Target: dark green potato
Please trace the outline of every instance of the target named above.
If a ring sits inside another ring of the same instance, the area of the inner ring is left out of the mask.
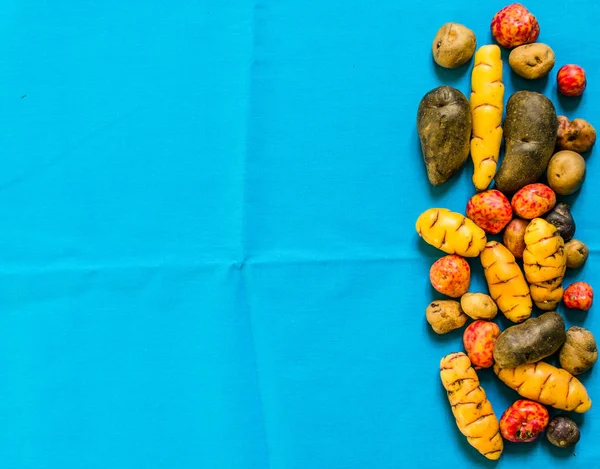
[[[502,368],[509,369],[528,363],[534,363],[553,354],[562,346],[566,339],[565,324],[561,315],[555,312],[547,312],[536,318],[530,318],[520,324],[508,327],[499,336],[495,343],[493,352],[494,362]]]
[[[420,102],[417,115],[417,128],[429,182],[435,186],[445,183],[457,172],[466,161],[470,152],[470,141],[472,126],[472,116],[469,102],[463,93],[457,89],[449,86],[440,86],[428,92]]]
[[[503,129],[505,144],[505,150],[503,159],[495,177],[495,188],[506,194],[513,194],[526,185],[537,182],[545,172],[549,162],[554,153],[558,129],[558,121],[554,105],[547,97],[539,93],[530,91],[517,91],[511,95],[507,102],[505,119],[503,125]]]

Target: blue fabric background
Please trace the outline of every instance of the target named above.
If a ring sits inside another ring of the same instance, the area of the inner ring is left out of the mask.
[[[427,184],[415,128],[417,103],[429,89],[447,83],[469,93],[470,65],[451,72],[434,67],[430,50],[434,34],[445,21],[461,22],[475,30],[480,45],[491,41],[488,24],[503,2],[420,2],[333,0],[76,1],[6,0],[0,7],[0,155],[0,464],[7,469],[194,469],[332,469],[463,466],[496,467],[592,467],[600,460],[598,407],[581,417],[582,439],[575,452],[555,449],[543,439],[531,445],[508,445],[500,463],[488,463],[468,446],[456,428],[437,373],[440,356],[461,348],[461,333],[438,338],[425,323],[424,309],[435,296],[427,279],[430,264],[441,254],[418,240],[413,225],[420,211],[435,205],[462,211],[472,191],[470,162],[448,185],[434,189]],[[550,78],[537,84],[520,80],[505,67],[507,94],[519,88],[542,90],[570,117],[583,117],[600,127],[600,68],[597,46],[599,3],[530,0],[527,4],[541,22],[541,40],[554,47],[558,64]],[[586,268],[567,277],[600,284],[596,179],[599,159],[589,156],[589,181],[572,201],[578,236],[593,250]],[[581,64],[588,71],[589,87],[582,99],[559,99],[554,85],[555,70],[568,61]],[[487,371],[480,376],[498,414],[517,397]],[[569,324],[582,324],[600,334],[596,308],[588,314],[567,314]],[[594,399],[600,401],[597,371],[581,377]],[[486,288],[474,259],[473,291]]]

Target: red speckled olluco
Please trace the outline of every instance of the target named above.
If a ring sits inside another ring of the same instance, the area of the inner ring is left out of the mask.
[[[494,346],[497,339],[501,332],[499,326],[494,322],[482,320],[476,320],[467,327],[463,334],[463,344],[469,358],[476,369],[487,368],[491,367],[494,363],[493,354]]]
[[[593,303],[593,289],[587,282],[575,282],[566,288],[563,294],[563,300],[566,307],[570,309],[576,309],[586,311],[590,309]]]
[[[495,14],[492,20],[491,27],[492,34],[500,46],[507,48],[513,48],[525,44],[534,42],[538,39],[540,31],[539,24],[535,16],[528,11],[522,4],[514,3],[503,8]]]
[[[467,203],[466,211],[467,217],[481,228],[488,233],[495,234],[499,233],[512,220],[513,212],[510,202],[502,192],[493,189],[478,193],[472,196]]]
[[[580,96],[585,90],[587,83],[586,75],[584,69],[578,65],[568,64],[560,68],[557,74],[557,84],[559,92],[566,96]]]
[[[517,443],[534,441],[546,428],[549,422],[549,413],[547,409],[539,403],[528,400],[517,400],[504,412],[500,420],[500,428],[502,436],[509,441]]]
[[[437,260],[430,268],[430,281],[433,287],[439,292],[450,297],[457,298],[467,292],[470,284],[470,266],[466,260],[462,257],[457,255],[447,255]]]
[[[556,205],[556,193],[548,186],[541,183],[534,183],[525,186],[514,194],[511,201],[512,208],[515,214],[519,217],[528,220],[539,217],[551,210]]]

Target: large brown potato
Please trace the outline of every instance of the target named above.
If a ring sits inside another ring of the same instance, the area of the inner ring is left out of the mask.
[[[503,124],[505,143],[505,152],[503,160],[495,177],[495,188],[506,194],[512,194],[528,184],[537,182],[546,171],[548,163],[554,152],[557,138],[558,122],[555,107],[551,100],[537,92],[521,90],[513,93],[507,102],[505,119]]]
[[[555,312],[547,312],[535,318],[531,318],[522,323],[509,327],[502,332],[494,344],[494,362],[501,368],[514,368],[520,365],[539,361],[553,354],[562,346],[566,339],[565,324],[561,315]]]
[[[461,91],[453,87],[442,85],[426,93],[419,103],[417,114],[417,130],[421,145],[423,159],[426,166],[429,182],[434,186],[442,184],[447,181],[461,168],[468,158],[470,150],[470,140],[472,125],[472,115],[469,101]]]

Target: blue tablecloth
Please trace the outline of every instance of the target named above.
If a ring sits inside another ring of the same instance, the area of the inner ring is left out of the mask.
[[[440,254],[417,238],[413,223],[420,212],[434,205],[462,211],[472,192],[470,163],[450,182],[434,190],[426,180],[415,126],[417,103],[428,90],[445,83],[470,92],[470,65],[449,72],[433,65],[430,46],[438,27],[450,20],[474,29],[479,45],[492,42],[488,24],[503,2],[423,2],[327,0],[75,1],[6,0],[0,8],[0,218],[0,466],[9,469],[255,469],[437,468],[443,466],[591,468],[600,460],[598,407],[580,418],[582,437],[575,451],[552,448],[544,438],[530,445],[508,445],[499,464],[488,463],[458,434],[438,375],[440,356],[461,348],[461,331],[438,338],[425,322],[425,306],[436,297],[428,281],[429,266]],[[527,5],[542,24],[540,39],[553,47],[558,63],[548,80],[527,83],[511,73],[504,53],[507,96],[516,89],[542,90],[570,117],[583,117],[600,126],[600,65],[597,48],[599,3],[530,0]],[[573,202],[578,236],[592,248],[587,266],[566,278],[598,283],[600,277],[596,179],[599,161],[593,153],[588,159],[588,180]],[[554,80],[557,67],[570,62],[584,66],[590,82],[582,99],[559,99]],[[517,396],[485,369],[481,380],[499,415]],[[567,314],[567,321],[600,332],[596,308],[585,314]],[[593,399],[600,401],[599,373],[592,371],[582,377]],[[486,289],[475,259],[472,291]]]

